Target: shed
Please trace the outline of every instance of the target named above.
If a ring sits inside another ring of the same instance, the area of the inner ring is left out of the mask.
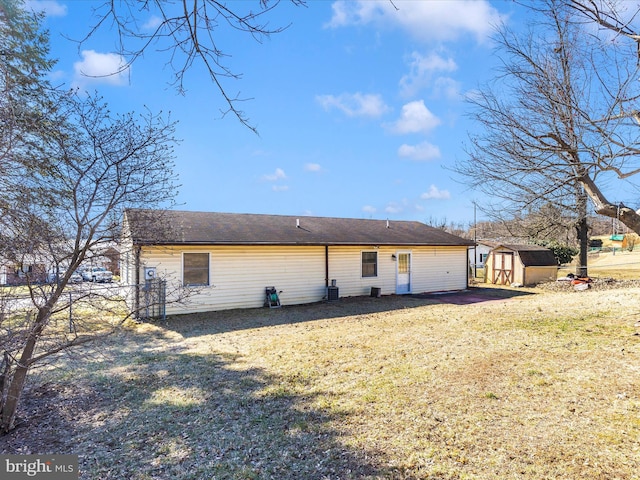
[[[551,250],[537,245],[507,245],[503,244],[492,249],[485,262],[485,278],[488,283],[506,285],[516,284],[525,285],[533,285],[543,282],[556,280],[558,268],[557,261]]]
[[[616,248],[621,249],[626,249],[628,245],[627,236],[628,235],[620,234],[614,234],[610,236],[610,238],[611,244],[615,251]]]
[[[123,282],[136,287],[131,302],[140,310],[145,282],[153,278],[163,278],[167,285],[166,314],[172,314],[240,308],[263,307],[265,298],[265,288],[271,286],[282,292],[280,298],[283,305],[310,303],[328,299],[329,287],[336,283],[340,297],[370,295],[374,290],[383,295],[465,290],[468,285],[468,270],[467,249],[473,242],[419,222],[320,217],[133,209],[125,213],[121,251],[121,276]],[[172,303],[172,296],[187,291],[188,302]]]

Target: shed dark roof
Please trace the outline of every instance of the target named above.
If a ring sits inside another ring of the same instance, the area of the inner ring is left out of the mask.
[[[524,266],[557,266],[557,260],[553,254],[553,252],[547,248],[537,245],[518,245],[510,244],[508,245],[504,244],[500,246],[518,252],[520,259]]]
[[[191,245],[383,245],[416,246],[472,246],[473,242],[419,222],[411,221],[393,221],[302,216],[292,216],[157,210],[132,209],[126,211],[126,218],[134,244]]]

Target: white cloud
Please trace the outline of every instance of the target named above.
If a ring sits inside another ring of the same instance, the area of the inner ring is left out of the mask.
[[[425,200],[432,199],[450,199],[450,192],[447,190],[439,190],[436,186],[432,184],[427,192],[421,194],[420,198]]]
[[[399,213],[403,211],[403,207],[400,205],[394,202],[392,202],[385,207],[385,213],[395,214]]]
[[[370,22],[377,15],[382,14],[377,12],[380,2],[370,1],[347,1],[337,0],[332,5],[332,10],[333,14],[331,20],[324,25],[328,28],[335,28],[357,24],[365,24]]]
[[[85,50],[81,52],[82,60],[74,63],[74,77],[73,86],[82,88],[90,83],[99,83],[117,86],[126,85],[130,70],[125,60],[121,55],[110,53],[99,53],[92,50]]]
[[[322,167],[319,164],[315,163],[307,163],[304,168],[305,168],[306,171],[311,172],[318,172],[322,171]]]
[[[460,100],[464,97],[461,92],[461,86],[460,82],[453,79],[449,77],[438,77],[434,82],[431,94],[437,97],[442,97],[450,99]]]
[[[143,30],[149,31],[150,30],[154,30],[159,26],[160,26],[162,22],[162,18],[154,15],[152,15],[142,26]]]
[[[289,190],[289,186],[283,185],[274,185],[273,187],[272,185],[272,190],[276,192],[287,191]]]
[[[264,180],[269,181],[275,181],[283,179],[286,179],[287,177],[285,173],[281,168],[277,168],[274,173],[270,174],[265,174],[263,177]]]
[[[408,96],[414,96],[422,89],[431,86],[437,87],[440,93],[444,92],[449,99],[458,96],[454,93],[449,92],[452,85],[454,88],[457,83],[449,77],[438,75],[443,72],[452,72],[456,71],[458,67],[455,61],[450,58],[445,58],[437,53],[433,53],[424,56],[414,51],[411,56],[410,66],[410,72],[401,78],[400,83],[403,95]],[[446,84],[448,88],[443,88]]]
[[[430,161],[441,157],[441,153],[438,147],[426,141],[416,145],[402,144],[398,150],[398,156],[406,158],[416,161]]]
[[[373,206],[369,205],[366,205],[362,207],[362,211],[369,214],[373,214],[376,213],[377,209]]]
[[[55,70],[50,72],[48,76],[50,80],[55,81],[53,82],[61,81],[66,78],[67,74],[64,70]]]
[[[402,108],[401,117],[394,123],[387,126],[391,131],[398,134],[421,133],[427,133],[441,123],[439,119],[426,107],[423,100],[419,100],[405,104]]]
[[[67,6],[58,2],[54,0],[30,0],[25,3],[25,8],[35,11],[44,11],[47,16],[52,17],[61,17],[67,15]]]
[[[429,1],[399,0],[391,1],[387,0],[338,0],[332,5],[333,17],[325,26],[329,28],[372,24],[381,28],[394,27],[402,29],[415,38],[424,41],[441,41],[454,40],[462,36],[472,34],[480,43],[489,37],[493,27],[505,18],[486,0]]]
[[[316,99],[326,112],[333,109],[339,110],[349,117],[364,117],[377,118],[381,116],[390,109],[386,106],[380,95],[374,94],[363,94],[358,92],[353,94],[344,93],[338,96],[332,95],[317,95]]]

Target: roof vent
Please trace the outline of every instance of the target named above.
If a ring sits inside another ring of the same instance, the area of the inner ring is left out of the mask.
[[[389,220],[387,219],[386,223],[386,227],[387,229],[390,228]]]
[[[300,220],[298,219],[296,219],[296,228],[300,228]]]

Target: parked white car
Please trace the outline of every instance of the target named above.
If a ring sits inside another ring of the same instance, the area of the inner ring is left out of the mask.
[[[93,267],[93,268],[82,271],[82,278],[86,281],[105,283],[108,283],[112,282],[113,273],[103,267]]]
[[[47,274],[47,281],[50,283],[56,283],[66,275],[66,270],[60,270],[58,274],[52,272]],[[80,283],[84,280],[81,274],[77,272],[73,272],[69,279],[69,283]]]

